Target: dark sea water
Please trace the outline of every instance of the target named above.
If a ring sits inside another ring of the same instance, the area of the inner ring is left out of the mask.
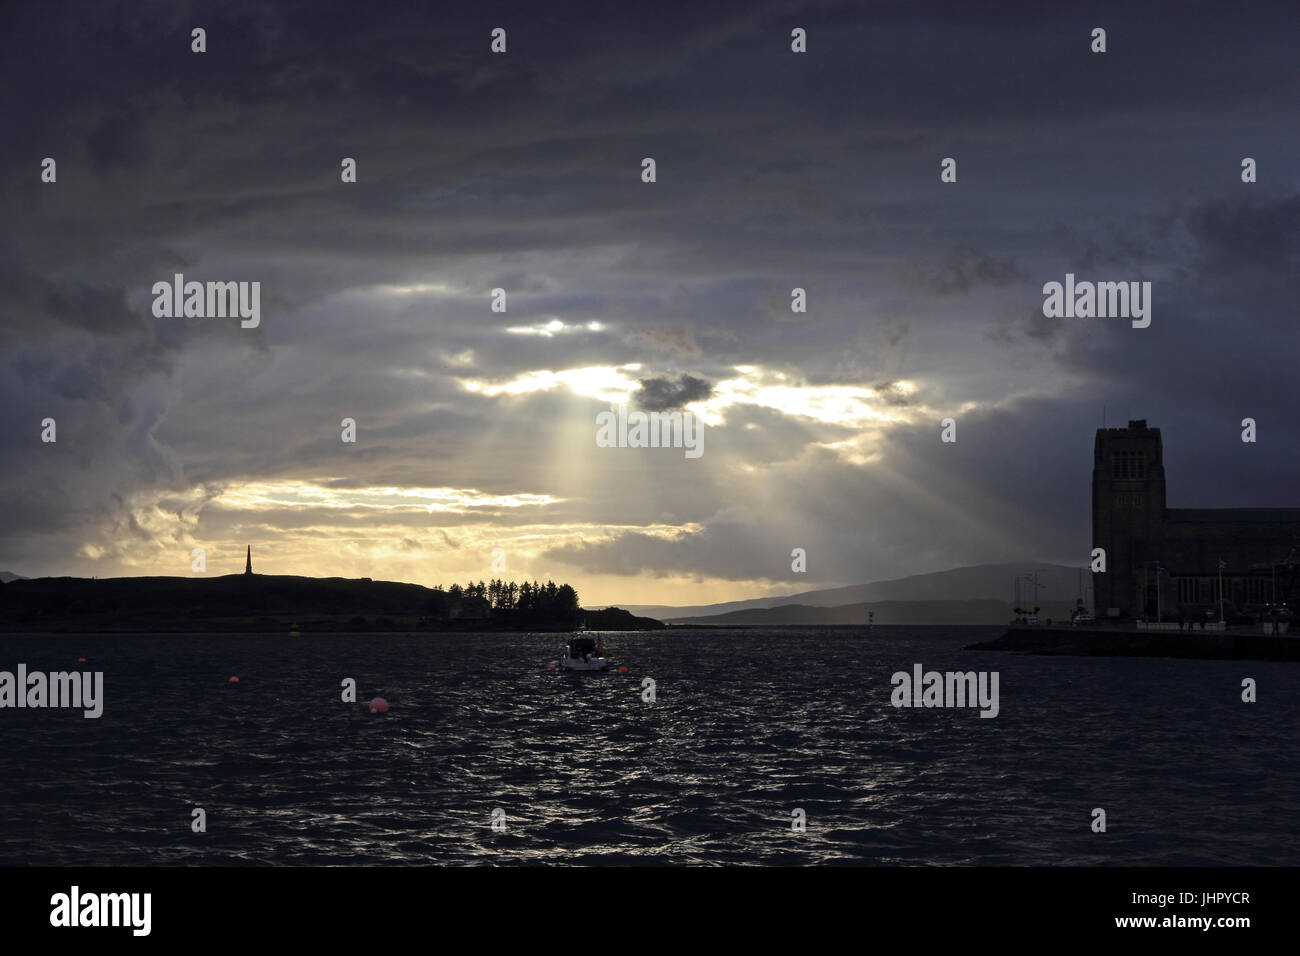
[[[68,710],[0,710],[0,864],[78,865],[547,863],[835,864],[1299,865],[1300,667],[1284,663],[1045,657],[961,650],[999,629],[885,627],[874,631],[790,629],[609,634],[607,655],[629,675],[551,672],[563,636],[541,634],[257,636],[13,636],[0,639],[0,670],[103,670],[106,708],[98,721]],[[916,663],[938,670],[997,670],[1001,713],[986,720],[974,709],[898,709],[890,706],[891,675]],[[1240,701],[1242,678],[1258,681],[1258,704]],[[341,680],[356,679],[359,703],[341,702]],[[371,715],[366,704],[376,694],[391,702],[388,715]],[[191,832],[192,808],[206,809],[207,833]],[[1106,809],[1107,833],[1091,832],[1092,808]],[[655,703],[641,700],[644,677],[655,680]],[[806,811],[806,831],[790,829],[795,807]],[[505,833],[490,827],[495,808],[505,811]]]

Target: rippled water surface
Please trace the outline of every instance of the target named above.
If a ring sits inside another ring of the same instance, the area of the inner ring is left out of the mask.
[[[0,670],[103,670],[106,702],[102,719],[85,720],[78,711],[0,709],[0,862],[7,865],[568,863],[1300,865],[1295,823],[1300,804],[1298,666],[1284,663],[1034,657],[960,650],[998,631],[986,628],[879,628],[875,630],[681,631],[607,635],[610,657],[630,674],[564,674],[548,670],[564,638],[542,634],[258,636],[13,636],[0,639]],[[999,671],[1000,714],[983,720],[976,709],[897,709],[890,706],[891,674],[919,663],[927,669]],[[370,715],[364,703],[379,694],[392,704],[387,716]],[[1258,681],[1259,703],[1241,703],[1242,678]],[[355,678],[360,704],[341,702],[341,680]],[[206,809],[207,833],[191,832],[192,808]],[[1089,829],[1094,806],[1107,812],[1106,834]],[[806,811],[807,831],[791,832],[793,809]],[[644,677],[655,680],[655,703],[641,700]],[[505,811],[505,833],[490,828],[495,808]]]

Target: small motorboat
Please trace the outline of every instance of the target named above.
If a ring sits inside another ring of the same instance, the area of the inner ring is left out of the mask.
[[[602,671],[608,669],[609,664],[603,655],[604,650],[603,643],[591,638],[574,636],[569,642],[560,661],[560,668],[564,670],[585,671]]]

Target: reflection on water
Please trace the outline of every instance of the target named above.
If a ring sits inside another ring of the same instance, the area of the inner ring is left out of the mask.
[[[1300,864],[1291,829],[1300,795],[1296,666],[1277,663],[1023,657],[959,649],[996,632],[986,628],[878,628],[874,630],[704,631],[608,635],[609,656],[630,674],[566,674],[549,670],[564,639],[552,634],[137,637],[18,636],[0,639],[0,670],[93,668],[105,672],[105,716],[86,721],[79,711],[0,710],[0,863],[49,865],[497,863],[1020,864]],[[893,671],[925,668],[1000,671],[1001,711],[994,720],[970,710],[896,709],[889,705]],[[1260,703],[1240,703],[1243,676],[1259,681]],[[192,808],[206,809],[208,833],[190,832]],[[385,716],[370,715],[365,703],[380,694],[392,704]],[[1091,833],[1091,810],[1107,810],[1108,833]],[[340,701],[346,677],[356,678],[358,704]],[[655,703],[642,702],[641,678],[655,680]],[[806,832],[790,830],[795,808],[806,811]],[[505,832],[490,827],[495,808],[505,811]]]

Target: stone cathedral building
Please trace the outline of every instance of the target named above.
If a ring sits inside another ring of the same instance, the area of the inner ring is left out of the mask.
[[[1165,620],[1201,619],[1206,611],[1218,611],[1220,560],[1224,566],[1222,575],[1225,615],[1266,616],[1272,607],[1300,599],[1300,592],[1290,593],[1296,584],[1296,563],[1300,556],[1300,508],[1175,509],[1166,507],[1166,486],[1160,430],[1136,419],[1123,428],[1098,428],[1095,439],[1092,490],[1093,547],[1105,548],[1108,572],[1093,574],[1096,614],[1101,617],[1155,620],[1159,587],[1159,604]]]

